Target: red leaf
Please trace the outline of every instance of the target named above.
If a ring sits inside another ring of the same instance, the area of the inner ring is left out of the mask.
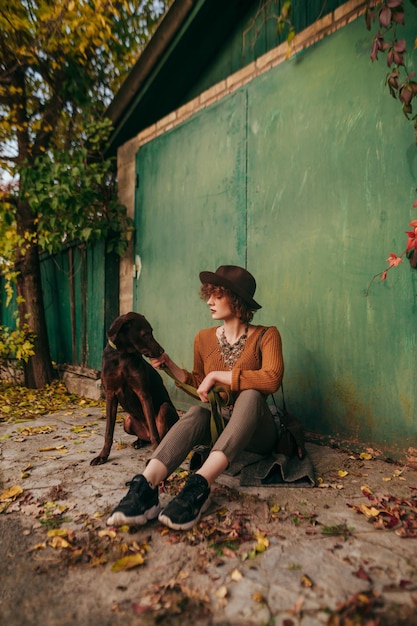
[[[379,17],[379,22],[381,26],[381,27],[386,28],[390,25],[392,12],[388,7],[384,7],[381,11]]]
[[[385,260],[389,263],[389,267],[388,270],[391,267],[398,267],[398,265],[402,262],[402,258],[397,256],[395,253],[390,253],[389,257]]]
[[[365,580],[369,582],[372,582],[370,577],[369,576],[362,567],[359,567],[359,568],[356,573],[355,573],[357,577],[363,580]]]

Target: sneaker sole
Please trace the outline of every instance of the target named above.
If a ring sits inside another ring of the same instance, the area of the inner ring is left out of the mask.
[[[177,523],[173,522],[170,518],[166,516],[162,510],[158,517],[158,521],[159,521],[171,529],[176,530],[189,530],[198,523],[200,519],[202,514],[209,508],[210,504],[210,496],[203,505],[198,514],[194,519],[188,522],[182,523]]]
[[[126,516],[122,511],[116,511],[108,518],[106,522],[108,526],[119,526],[126,525],[130,526],[139,525],[143,525],[152,520],[158,517],[162,507],[158,504],[145,511],[142,515],[134,516]]]

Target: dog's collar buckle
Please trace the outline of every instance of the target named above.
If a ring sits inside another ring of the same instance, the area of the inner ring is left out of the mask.
[[[117,350],[117,346],[109,339],[108,340],[108,344],[115,350]]]

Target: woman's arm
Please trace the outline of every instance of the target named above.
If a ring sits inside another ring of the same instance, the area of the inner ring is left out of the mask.
[[[260,346],[262,360],[261,365],[261,369],[243,369],[238,366],[233,368],[232,373],[231,390],[238,393],[247,389],[255,389],[267,395],[276,392],[281,384],[284,371],[284,365],[282,353],[282,346],[281,337],[276,327],[270,326],[262,338]]]
[[[229,387],[232,379],[232,375],[231,371],[213,371],[208,374],[203,380],[199,386],[197,390],[198,393],[202,402],[208,402],[208,393],[214,386],[219,385],[225,385]]]
[[[182,369],[170,358],[168,354],[164,352],[159,358],[153,358],[149,359],[151,364],[155,369],[159,369],[164,367],[168,367],[176,379],[181,382],[185,382],[186,378],[186,372]]]

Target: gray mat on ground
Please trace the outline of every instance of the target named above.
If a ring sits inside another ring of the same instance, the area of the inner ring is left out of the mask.
[[[281,454],[274,454],[266,457],[253,453],[243,451],[224,473],[234,476],[240,475],[240,484],[243,486],[274,486],[314,487],[316,483],[314,468],[308,453],[305,453],[304,458],[293,457],[289,458]]]

